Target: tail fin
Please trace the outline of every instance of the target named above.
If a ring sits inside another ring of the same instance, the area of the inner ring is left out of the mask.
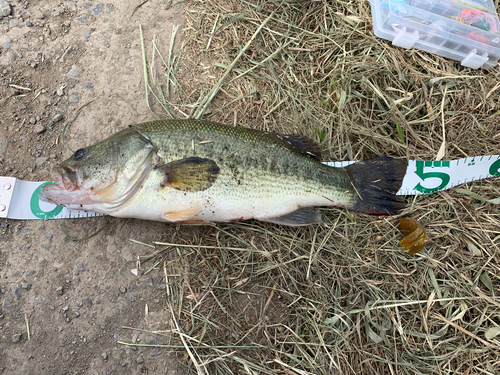
[[[358,162],[345,168],[357,193],[358,199],[351,209],[374,215],[394,215],[404,208],[405,203],[401,196],[396,196],[397,191],[401,188],[402,184],[407,168],[407,161],[390,157],[380,157],[374,159]]]

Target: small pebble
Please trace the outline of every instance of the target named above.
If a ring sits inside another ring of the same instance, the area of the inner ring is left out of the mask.
[[[65,312],[69,310],[69,306],[65,305],[67,306],[64,306],[62,310]]]
[[[17,53],[12,50],[9,50],[7,53],[8,56],[10,61],[13,62],[18,58]]]
[[[101,357],[104,359],[102,360],[106,360],[108,357],[107,353],[105,352],[104,351],[101,355]]]
[[[18,108],[22,110],[22,109],[26,109],[26,105],[23,103],[19,103]]]
[[[80,73],[80,70],[77,66],[73,65],[71,69],[67,74],[68,77],[76,78],[79,77]]]
[[[53,118],[52,121],[56,122],[55,123],[60,121],[64,118],[63,117],[61,114],[57,113]]]
[[[119,287],[121,288],[119,289],[122,294],[125,294],[127,290],[125,290],[127,289],[123,287]]]
[[[27,278],[31,277],[35,272],[35,271],[30,269],[26,271],[25,276]]]
[[[144,280],[145,283],[151,286],[153,286],[153,280],[152,278],[148,278]]]
[[[7,312],[12,312],[13,310],[13,309],[10,305],[8,300],[6,299],[8,298],[5,298],[3,303],[2,305],[2,309]]]
[[[34,125],[35,123],[36,125],[36,121],[37,121],[35,117],[31,117],[29,120],[30,123]]]
[[[9,140],[6,138],[4,138],[0,144],[0,155],[2,155],[7,151],[8,143],[9,145]],[[2,157],[2,161],[3,163],[3,159]]]
[[[32,285],[33,284],[27,283],[22,283],[21,286],[23,289],[27,289],[27,290],[31,289]]]
[[[35,17],[39,19],[43,19],[45,18],[45,14],[39,11],[35,11]]]
[[[74,318],[78,318],[80,315],[80,313],[76,311],[74,311],[73,314]]]
[[[85,24],[88,23],[88,19],[87,15],[83,15],[83,16],[76,18],[75,21],[81,24]]]
[[[139,356],[136,361],[138,365],[139,364],[141,364],[145,361],[144,360],[142,356]]]
[[[6,35],[5,34],[3,38],[4,42],[1,46],[6,49],[10,48],[10,44],[12,43],[12,39],[10,38]]]
[[[126,363],[124,362],[119,361],[118,364],[119,366],[124,367],[126,366]]]
[[[151,355],[153,356],[157,356],[161,354],[161,351],[158,349],[156,348],[152,350]]]
[[[56,289],[56,293],[60,295],[64,294],[63,293],[63,288],[64,287],[60,286]]]
[[[85,38],[89,38],[90,36],[90,30],[85,30],[83,33],[83,35]]]
[[[94,87],[95,86],[91,83],[88,83],[84,85],[84,87],[89,89]]]
[[[16,287],[12,285],[11,284],[9,291],[9,293],[11,293],[16,297],[14,298],[19,299],[21,296],[21,292],[20,288]]]
[[[18,26],[18,22],[16,20],[12,19],[10,19],[9,22],[9,27],[12,28]]]
[[[39,124],[35,126],[33,130],[34,132],[34,133],[38,134],[43,133],[46,129],[43,125]]]
[[[53,235],[46,235],[45,238],[50,241],[53,237]]]
[[[37,167],[41,167],[48,159],[47,157],[38,157],[36,160],[36,165]]]
[[[146,344],[150,345],[154,345],[156,344],[156,340],[152,338],[146,338],[145,341]]]
[[[56,92],[58,96],[63,96],[64,94],[64,89],[62,88],[58,88]]]
[[[80,263],[78,263],[77,266],[77,270],[80,272],[84,271],[84,268],[82,264]]]
[[[26,24],[27,27],[33,27],[33,23],[29,21],[27,21]]]
[[[11,14],[11,10],[10,5],[7,1],[3,0],[1,1],[0,2],[0,18],[3,17],[9,16]]]
[[[102,3],[98,3],[100,4],[95,5],[91,10],[94,16],[98,16],[100,14],[104,11],[104,4]]]
[[[78,96],[73,94],[73,95],[70,96],[69,101],[69,102],[73,103],[77,103],[79,102],[79,98]]]
[[[15,89],[16,88],[11,88],[11,94],[14,96],[20,95],[21,94],[21,90]]]
[[[47,244],[42,244],[41,247],[48,251],[49,251],[51,246]]]
[[[20,340],[22,336],[22,334],[14,334],[12,337],[12,342],[14,343],[18,343]]]

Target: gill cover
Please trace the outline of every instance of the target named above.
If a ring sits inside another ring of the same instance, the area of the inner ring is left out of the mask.
[[[58,165],[55,170],[60,176],[60,182],[53,184],[45,185],[40,191],[40,199],[46,201],[69,207],[96,210],[107,213],[117,209],[129,199],[147,176],[159,158],[156,153],[157,149],[146,134],[132,129],[126,129],[94,145],[77,150],[72,156]]]

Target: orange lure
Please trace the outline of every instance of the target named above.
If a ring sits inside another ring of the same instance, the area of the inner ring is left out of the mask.
[[[418,223],[414,218],[406,217],[401,219],[399,223],[398,228],[404,236],[399,242],[399,246],[403,247],[402,251],[408,251],[409,254],[415,254],[421,251],[425,244],[426,233],[424,228],[422,224]]]

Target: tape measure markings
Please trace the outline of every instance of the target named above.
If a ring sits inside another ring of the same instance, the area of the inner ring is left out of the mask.
[[[429,194],[448,189],[465,183],[493,177],[500,177],[500,155],[490,155],[486,156],[471,157],[450,161],[433,161],[409,160],[407,170],[401,187],[397,195],[418,195]],[[6,218],[26,220],[33,219],[51,219],[78,218],[104,216],[103,214],[70,209],[40,201],[38,195],[39,188],[49,182],[35,182],[19,180],[12,177],[0,177],[0,218]],[[340,162],[329,162],[325,164],[339,168],[345,167],[357,161],[342,161]]]

